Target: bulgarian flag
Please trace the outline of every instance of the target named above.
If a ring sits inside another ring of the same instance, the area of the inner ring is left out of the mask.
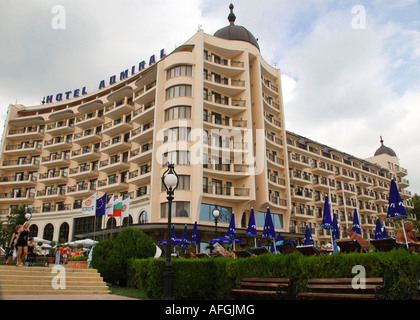
[[[113,210],[113,216],[121,216],[122,208],[122,196],[121,196],[114,201]]]

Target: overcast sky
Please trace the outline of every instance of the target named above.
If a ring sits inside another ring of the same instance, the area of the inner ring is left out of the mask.
[[[245,26],[258,39],[262,55],[267,62],[281,69],[284,95],[286,129],[360,158],[370,158],[380,145],[380,135],[399,157],[401,166],[407,169],[413,195],[420,192],[420,0],[258,0],[235,0],[236,24]],[[210,35],[227,25],[230,0],[119,0],[0,0],[0,127],[2,132],[8,104],[16,102],[27,106],[38,105],[44,96],[85,87],[88,92],[96,91],[101,81],[145,60],[164,49],[169,53],[193,36],[199,27]]]

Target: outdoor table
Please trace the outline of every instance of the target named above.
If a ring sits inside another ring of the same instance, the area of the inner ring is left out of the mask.
[[[249,249],[256,255],[260,255],[262,254],[271,253],[266,249],[268,248],[263,247],[259,247],[257,248],[253,248]]]
[[[246,258],[250,257],[251,255],[248,251],[244,250],[235,250],[233,251],[234,253],[237,257]]]
[[[389,238],[388,239],[384,239],[372,240],[369,242],[375,247],[376,251],[387,252],[397,247],[397,243],[396,243],[395,239]]]
[[[295,253],[296,251],[296,247],[292,244],[288,243],[282,244],[284,245],[279,246],[279,251],[283,254]]]
[[[296,246],[296,250],[302,254],[303,255],[311,256],[316,255],[316,256],[320,255],[320,252],[315,246],[311,245],[305,245],[301,246]]]
[[[347,240],[341,240],[336,242],[337,244],[340,248],[342,253],[356,252],[360,252],[361,248],[361,246],[359,242],[357,240],[353,239],[349,239]]]

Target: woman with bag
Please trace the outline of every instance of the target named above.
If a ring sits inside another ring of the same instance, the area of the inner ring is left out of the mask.
[[[14,254],[13,254],[16,249],[16,243],[18,231],[22,226],[23,225],[17,225],[16,228],[16,232],[12,234],[11,240],[10,240],[8,248],[7,247],[5,257],[6,261],[6,265],[14,258]]]
[[[18,234],[17,245],[16,243],[17,249],[17,262],[16,266],[18,267],[22,267],[23,266],[22,262],[24,261],[28,252],[28,246],[29,226],[29,222],[25,222],[25,224],[19,229]]]

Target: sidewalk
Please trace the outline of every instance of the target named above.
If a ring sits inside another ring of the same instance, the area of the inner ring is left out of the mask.
[[[57,300],[139,300],[139,299],[110,294],[98,295],[65,295],[58,294],[56,295],[10,295],[0,296],[0,300]]]

